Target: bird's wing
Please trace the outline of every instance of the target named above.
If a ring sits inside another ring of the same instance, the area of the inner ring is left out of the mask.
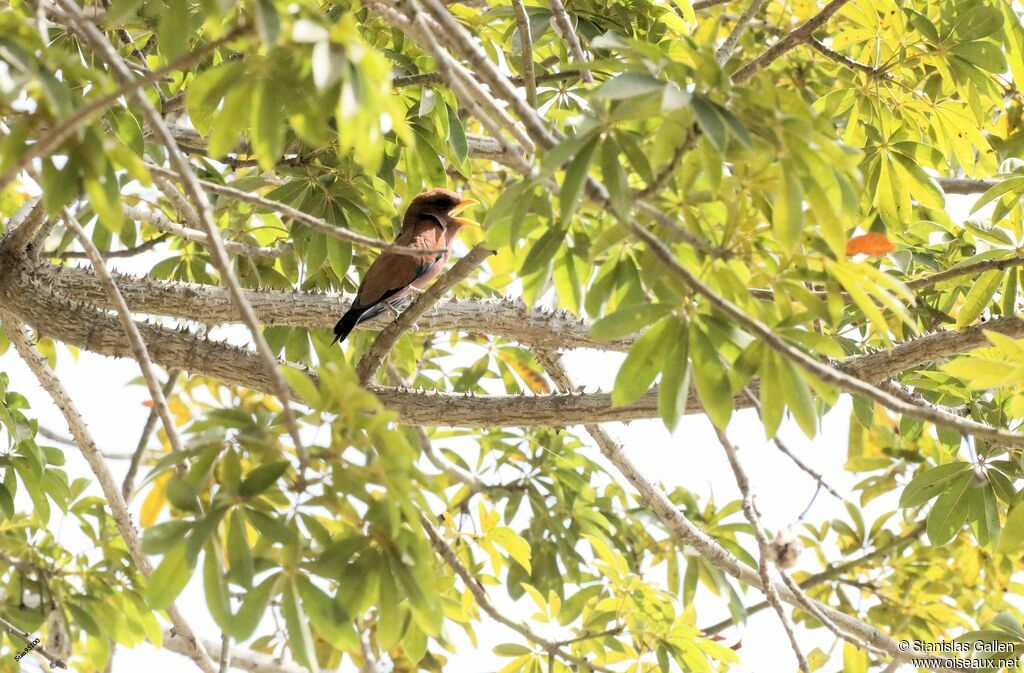
[[[406,255],[384,252],[372,263],[365,276],[357,294],[356,305],[360,307],[370,307],[388,299],[404,290],[415,281],[427,274],[442,257],[439,253],[431,253],[424,255]],[[438,221],[430,216],[425,216],[413,227],[407,227],[395,240],[396,245],[415,247],[421,247],[427,250],[444,247],[443,229]]]

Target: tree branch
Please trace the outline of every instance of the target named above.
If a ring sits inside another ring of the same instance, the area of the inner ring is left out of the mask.
[[[308,673],[307,669],[294,662],[286,661],[268,654],[249,649],[233,646],[231,650],[231,667],[247,671],[251,673]],[[179,654],[188,655],[187,644],[173,628],[163,632],[163,648]],[[212,657],[220,660],[222,651],[221,643],[212,639],[203,638],[199,641]]]
[[[549,0],[549,6],[552,12],[555,24],[561,37],[565,41],[573,60],[582,65],[586,63],[587,59],[573,25],[561,0]],[[582,80],[586,83],[593,83],[593,78],[589,70],[584,67],[581,71]]]
[[[205,232],[170,221],[163,213],[157,210],[146,209],[136,206],[124,206],[124,212],[127,217],[133,220],[143,222],[164,233],[189,241],[198,242],[208,247],[210,241],[209,236]],[[289,254],[293,251],[293,244],[289,242],[275,247],[266,247],[231,241],[224,241],[225,250],[232,254],[251,257],[255,259],[274,259]]]
[[[529,20],[523,0],[512,0],[518,33],[520,40],[522,69],[527,101],[532,107],[537,107],[537,84],[534,70],[533,55],[533,46]]]
[[[996,180],[991,180],[967,178],[955,177],[940,177],[936,179],[946,194],[953,194],[966,195],[984,192],[1000,183]]]
[[[638,492],[641,498],[657,515],[677,539],[689,545],[699,554],[719,569],[743,583],[756,588],[762,588],[761,579],[757,571],[743,563],[688,519],[663,491],[645,478],[627,457],[623,449],[604,429],[597,425],[589,425],[585,429],[590,433],[601,452]],[[818,603],[818,608],[843,629],[868,645],[896,656],[902,656],[897,641],[870,625],[827,606]],[[550,374],[557,385],[565,389],[573,388],[568,372],[559,360],[547,354],[538,354]],[[786,586],[774,586],[780,597],[791,604],[798,604],[798,599]],[[927,656],[916,652],[917,656]]]
[[[152,567],[147,557],[142,553],[138,533],[133,524],[127,507],[83,419],[58,378],[49,367],[45,359],[31,346],[31,338],[21,323],[12,316],[5,316],[6,332],[19,354],[33,372],[43,388],[51,397],[64,416],[82,454],[99,482],[117,528],[138,571],[147,578],[152,574]],[[216,666],[198,641],[192,630],[173,603],[166,608],[166,613],[178,632],[185,640],[188,655],[204,673],[216,673]]]
[[[798,586],[805,590],[837,578],[852,570],[893,553],[897,553],[918,539],[924,532],[926,528],[925,523],[921,522],[915,526],[902,536],[895,536],[886,543],[873,550],[858,557],[839,564],[834,564],[822,571],[811,575],[800,582]],[[735,623],[731,617],[706,628],[701,628],[702,632],[708,635],[713,635],[721,632]],[[764,601],[743,609],[747,617],[768,607],[768,603]]]
[[[731,57],[737,43],[751,21],[764,4],[765,0],[751,0],[749,6],[739,18],[730,34],[716,52],[715,57],[719,66],[723,66]],[[801,662],[806,665],[806,660]],[[798,657],[802,660],[802,654]]]
[[[363,247],[376,248],[397,254],[410,255],[423,255],[423,249],[404,246],[397,246],[378,239],[374,239],[331,224],[326,221],[283,203],[225,185],[196,178],[198,185],[212,193],[254,205],[269,211],[277,212],[300,223],[320,233]],[[146,168],[156,175],[173,179],[178,177],[177,172],[145,161]],[[445,252],[441,249],[433,252]]]
[[[421,516],[421,524],[436,552],[463,582],[481,608],[485,612],[495,621],[518,633],[530,642],[540,647],[550,654],[558,657],[584,670],[592,670],[607,673],[615,673],[610,669],[581,658],[563,650],[560,645],[537,634],[526,625],[515,621],[507,617],[492,604],[484,589],[472,574],[460,561],[454,551],[440,535],[429,520]]]
[[[0,619],[0,630],[4,631],[13,637],[23,642],[36,653],[48,661],[51,669],[56,668],[67,669],[67,665],[65,661],[59,657],[48,652],[42,644],[36,644],[37,639],[32,637],[32,635],[19,629],[12,624],[1,618]]]
[[[769,574],[770,542],[762,526],[745,471],[739,461],[735,448],[720,428],[714,427],[726,455],[742,497],[742,507],[745,517],[752,527],[759,551],[758,573],[761,581],[761,589],[767,601],[773,608],[783,626],[795,655],[800,669],[805,673],[810,673],[810,667],[796,639],[791,621],[783,609],[776,587]]]
[[[495,252],[481,243],[476,246],[456,263],[452,268],[441,276],[390,324],[381,331],[372,345],[361,358],[356,368],[360,382],[365,385],[377,370],[384,359],[398,340],[420,317],[434,306],[447,291],[464,280],[481,264]]]
[[[156,237],[140,244],[123,250],[111,251],[100,251],[102,259],[127,258],[133,257],[151,250],[171,238],[171,234],[167,233],[163,233]],[[64,260],[75,259],[87,259],[88,255],[84,252],[68,251],[46,255],[47,257]]]
[[[130,461],[122,485],[122,494],[126,502],[130,501],[134,493],[134,481],[143,458],[151,435],[155,427],[158,415],[155,405],[150,410],[135,450],[130,457]],[[164,397],[168,398],[173,390],[180,375],[180,369],[170,369],[167,373],[168,377],[161,391]]]
[[[786,52],[811,38],[814,32],[843,7],[850,0],[833,0],[818,13],[774,43],[770,48],[735,72],[731,77],[733,83],[738,84],[748,79],[758,71],[768,66]]]

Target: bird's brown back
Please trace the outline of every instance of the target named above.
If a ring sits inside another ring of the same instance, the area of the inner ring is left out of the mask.
[[[440,271],[448,257],[448,253],[427,253],[423,255],[405,255],[384,251],[371,265],[366,273],[356,298],[356,306],[371,306],[386,297],[391,301],[396,301],[407,295],[410,291],[407,286],[414,283],[418,287],[428,282]],[[414,222],[406,225],[395,240],[396,245],[434,250],[448,247],[444,231],[438,221],[430,216],[421,216]]]

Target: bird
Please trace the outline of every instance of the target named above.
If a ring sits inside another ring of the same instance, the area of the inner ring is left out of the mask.
[[[393,243],[397,246],[404,246],[439,252],[426,252],[422,255],[401,254],[386,250],[374,260],[365,274],[350,308],[334,326],[334,343],[343,342],[356,325],[387,310],[397,313],[396,305],[415,291],[419,291],[440,273],[449,257],[452,243],[463,226],[481,226],[472,220],[457,216],[462,211],[479,203],[474,199],[461,197],[453,191],[438,188],[421,193],[412,200],[404,215],[402,229]]]

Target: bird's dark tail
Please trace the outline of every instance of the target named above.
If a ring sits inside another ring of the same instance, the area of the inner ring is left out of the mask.
[[[335,336],[332,345],[336,343],[344,341],[349,334],[359,322],[369,307],[365,308],[361,308],[351,307],[336,324],[333,329]]]

